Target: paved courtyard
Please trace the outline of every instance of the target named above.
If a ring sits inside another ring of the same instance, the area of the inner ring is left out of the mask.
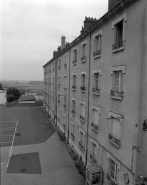
[[[48,121],[47,117],[44,113],[41,107],[5,107],[1,109],[1,121],[12,120],[18,120],[17,132],[21,132],[19,136],[15,136],[14,141],[14,147],[9,146],[1,147],[1,151],[5,152],[11,151],[8,149],[12,148],[10,159],[10,162],[7,169],[7,163],[1,164],[1,184],[4,185],[51,185],[84,185],[85,180],[83,176],[79,174],[70,155],[64,142],[60,140],[57,134],[52,126]],[[39,168],[38,173],[35,167],[36,159]],[[21,162],[22,159],[27,159],[28,156],[28,163]],[[32,155],[35,155],[34,159],[30,163]],[[22,171],[19,171],[22,165],[23,167]],[[27,169],[30,170],[28,174]]]

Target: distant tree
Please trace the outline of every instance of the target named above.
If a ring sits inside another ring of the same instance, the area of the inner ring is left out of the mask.
[[[12,88],[8,88],[7,91],[7,101],[9,102],[13,101],[18,100],[18,99],[21,95],[18,89]]]
[[[3,90],[2,84],[0,82],[0,90]]]

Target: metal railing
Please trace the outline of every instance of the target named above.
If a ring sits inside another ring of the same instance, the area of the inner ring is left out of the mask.
[[[94,130],[98,132],[99,130],[99,126],[95,124],[92,122],[91,121],[91,126]]]
[[[73,60],[73,65],[76,65],[77,64],[77,60]]]
[[[96,88],[92,88],[92,92],[94,93],[98,93],[99,94],[100,93],[100,89]]]
[[[82,61],[86,60],[86,56],[82,56],[81,58],[81,62]]]
[[[108,135],[109,140],[110,140],[114,143],[119,147],[120,147],[121,143],[121,141],[113,136],[109,133],[109,137]]]
[[[85,116],[84,118],[81,114],[80,116],[80,120],[83,122],[85,122]]]
[[[97,161],[92,154],[90,154],[90,158],[95,165],[97,162]]]
[[[111,94],[112,96],[116,96],[123,97],[124,92],[117,91],[111,90]]]
[[[101,55],[101,50],[96,50],[98,51],[93,52],[93,56],[95,56],[93,57]]]
[[[80,149],[84,151],[84,147],[82,143],[79,141],[79,143]]]
[[[107,172],[106,177],[107,179],[111,185],[117,185],[111,178]]]
[[[72,85],[72,89],[75,90],[76,90],[76,85]]]
[[[85,86],[81,86],[81,90],[84,91],[86,90],[86,87]]]
[[[75,110],[72,110],[72,114],[76,115],[74,114],[76,114]]]
[[[123,41],[119,41],[121,42],[118,42],[113,45],[112,46],[112,50],[113,50],[123,47]]]
[[[74,142],[75,141],[75,137],[73,133],[71,133],[71,138]]]

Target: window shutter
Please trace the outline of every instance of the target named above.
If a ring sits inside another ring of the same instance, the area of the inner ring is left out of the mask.
[[[116,119],[113,119],[112,133],[112,134],[116,139],[120,139],[121,127],[121,125],[120,120],[115,118]]]

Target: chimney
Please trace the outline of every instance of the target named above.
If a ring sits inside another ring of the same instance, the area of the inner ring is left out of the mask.
[[[65,47],[65,36],[62,36],[61,39],[61,49],[62,51]]]
[[[57,51],[54,51],[53,54],[53,58],[55,58],[57,54]]]
[[[57,51],[59,54],[61,51],[61,46],[58,46]]]
[[[85,17],[84,26],[83,28],[82,26],[81,34],[85,32],[83,31],[85,31],[91,27],[97,20],[96,18],[94,19],[95,18]]]
[[[115,7],[121,0],[109,0],[108,5],[108,11],[109,11]]]

